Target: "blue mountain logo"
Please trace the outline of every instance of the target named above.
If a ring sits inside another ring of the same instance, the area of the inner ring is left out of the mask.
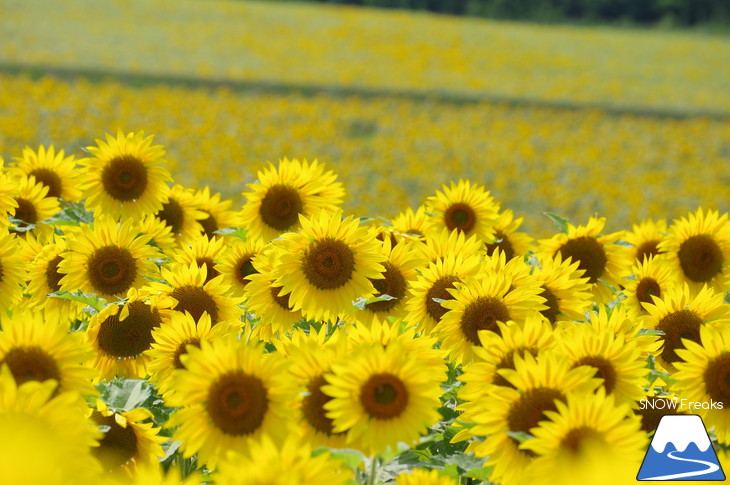
[[[701,417],[696,415],[664,415],[661,420],[653,437],[637,476],[637,480],[651,480],[660,481],[681,480],[704,481],[725,481],[725,475],[715,453]]]

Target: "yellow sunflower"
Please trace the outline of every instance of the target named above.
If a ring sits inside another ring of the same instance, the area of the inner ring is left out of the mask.
[[[110,380],[116,377],[143,379],[147,374],[147,368],[150,358],[146,353],[151,347],[153,341],[152,332],[159,327],[162,321],[159,311],[147,302],[145,293],[140,293],[135,289],[130,289],[127,295],[127,300],[122,306],[115,304],[108,305],[90,319],[86,334],[87,341],[94,347],[95,352],[94,367],[98,370],[98,380]]]
[[[22,287],[25,283],[27,279],[27,274],[23,262],[19,257],[20,241],[14,234],[8,233],[7,229],[0,228],[0,267],[3,271],[0,271],[0,311],[12,310],[22,297],[23,291]]]
[[[516,232],[522,223],[524,218],[514,219],[513,213],[511,209],[507,209],[500,213],[494,227],[495,233],[491,241],[487,241],[486,248],[486,254],[491,257],[496,249],[500,249],[505,255],[508,261],[517,256],[521,257],[531,250],[534,239],[526,233]]]
[[[95,408],[91,413],[90,418],[99,426],[105,429],[97,447],[93,448],[92,452],[107,471],[117,473],[143,465],[157,464],[160,458],[166,456],[160,444],[168,439],[158,435],[162,428],[155,428],[152,420],[154,415],[146,408],[136,408],[128,411],[116,412],[108,408],[104,402],[97,398]]]
[[[333,398],[323,406],[328,411],[327,416],[333,420],[333,432],[347,432],[347,441],[350,445],[371,455],[382,451],[389,446],[395,449],[398,442],[413,443],[430,426],[438,422],[441,390],[438,381],[432,376],[437,372],[444,381],[446,368],[442,363],[437,367],[426,362],[409,358],[402,345],[393,342],[385,348],[380,345],[365,345],[346,359],[332,363],[332,372],[324,375],[329,384],[320,388],[324,393]]]
[[[154,215],[145,215],[139,223],[139,233],[150,236],[149,244],[157,247],[164,256],[168,256],[174,253],[178,249],[178,245],[174,235],[172,233],[172,228]]]
[[[621,281],[627,274],[631,261],[627,253],[627,248],[615,243],[623,236],[621,232],[604,235],[600,235],[605,225],[605,218],[591,217],[585,226],[575,226],[568,223],[568,232],[555,235],[550,239],[540,240],[541,251],[545,253],[547,257],[554,257],[559,253],[564,261],[569,258],[574,262],[579,262],[579,269],[585,270],[583,276],[588,277],[595,300],[600,304],[607,303],[615,298],[612,292],[604,283],[617,287]]]
[[[643,453],[648,443],[647,435],[640,430],[640,420],[629,413],[629,404],[615,404],[612,396],[607,396],[602,388],[595,393],[568,393],[565,402],[555,401],[556,411],[545,411],[550,421],[543,421],[530,431],[536,438],[527,440],[520,447],[538,455],[525,472],[524,483],[550,485],[555,483],[577,485],[591,484],[600,485],[609,485],[635,483],[636,473],[640,466]]]
[[[414,248],[420,251],[424,259],[429,263],[435,263],[449,255],[460,255],[465,259],[472,256],[479,256],[484,247],[484,242],[475,235],[467,237],[463,232],[457,231],[451,231],[445,228],[438,232],[433,233],[420,241],[424,244],[414,244]]]
[[[708,428],[714,427],[716,436],[720,442],[726,443],[730,442],[730,330],[727,326],[715,327],[703,326],[700,331],[701,337],[701,344],[688,340],[684,341],[685,348],[675,350],[680,360],[675,363],[677,371],[671,376],[678,381],[677,387],[681,389],[683,398],[692,403],[700,403],[700,405],[689,409],[690,413],[702,416]]]
[[[233,201],[229,199],[221,200],[221,195],[217,193],[211,195],[209,187],[206,186],[202,189],[195,192],[195,196],[198,200],[200,204],[199,210],[208,216],[198,221],[200,224],[204,235],[211,239],[216,237],[223,238],[223,236],[214,232],[221,229],[237,227],[243,227],[244,223],[243,213],[229,210]]]
[[[424,206],[419,206],[415,212],[410,207],[394,217],[392,221],[392,228],[395,233],[403,237],[410,239],[419,240],[425,237],[430,227],[429,218]]]
[[[123,297],[131,287],[139,288],[147,281],[144,276],[153,277],[159,273],[157,266],[150,259],[157,258],[160,254],[156,248],[146,244],[149,240],[149,235],[139,235],[137,226],[129,219],[120,224],[108,216],[100,216],[92,226],[82,224],[80,233],[68,242],[68,251],[62,254],[62,260],[57,264],[58,272],[65,275],[60,280],[61,289],[72,292],[79,290],[105,297]]]
[[[442,347],[450,352],[450,358],[459,363],[467,364],[474,359],[474,347],[482,345],[478,333],[485,330],[499,334],[500,328],[497,323],[511,320],[522,322],[532,313],[537,313],[545,309],[544,300],[540,295],[541,289],[537,284],[524,284],[517,286],[509,272],[482,272],[477,276],[466,279],[461,283],[455,283],[455,289],[449,291],[454,298],[443,302],[442,306],[448,310],[443,316],[440,323],[434,331],[436,336],[442,343]]]
[[[36,152],[29,147],[23,148],[22,157],[16,157],[14,168],[18,173],[35,177],[36,181],[49,188],[47,196],[57,198],[69,202],[75,202],[81,200],[81,193],[77,185],[76,179],[77,173],[76,168],[76,161],[73,155],[66,157],[63,148],[57,152],[52,144],[47,150],[42,144]]]
[[[101,485],[202,485],[201,474],[198,470],[188,475],[183,479],[181,476],[180,468],[171,466],[166,471],[164,466],[160,463],[140,463],[135,466],[133,470],[124,470],[126,474],[105,474],[98,483]]]
[[[344,485],[352,482],[352,472],[344,467],[340,461],[332,458],[328,452],[320,453],[314,456],[311,447],[303,444],[293,437],[288,438],[284,443],[278,446],[274,440],[264,434],[261,440],[251,442],[247,453],[243,454],[231,450],[220,465],[215,478],[216,484],[221,485],[311,485],[315,484],[332,485]]]
[[[359,227],[359,221],[349,216],[343,220],[340,213],[323,211],[313,218],[300,217],[301,232],[284,234],[276,243],[283,251],[273,272],[276,286],[282,288],[278,296],[289,295],[289,303],[293,311],[301,310],[306,318],[316,320],[332,320],[352,309],[352,302],[360,297],[370,298],[376,291],[370,280],[382,278],[384,256],[379,249],[379,242],[367,228]]]
[[[203,234],[191,239],[187,244],[182,244],[178,250],[171,255],[173,261],[184,266],[188,266],[194,263],[199,267],[205,267],[207,271],[206,283],[221,274],[215,267],[222,257],[227,246],[227,241],[217,238],[210,239]]]
[[[673,364],[680,359],[676,351],[684,348],[687,341],[700,343],[700,330],[704,325],[719,326],[730,323],[729,308],[723,302],[724,294],[715,294],[711,288],[705,287],[696,295],[692,296],[688,284],[676,287],[661,298],[654,298],[654,304],[645,303],[644,307],[649,314],[644,321],[644,325],[648,328],[661,331],[660,339],[663,345],[657,359],[658,363],[668,370],[673,370]]]
[[[190,190],[178,184],[171,189],[160,209],[155,215],[170,228],[173,235],[178,242],[183,244],[191,241],[203,231],[200,221],[206,219],[206,213],[200,210],[202,203],[200,199]]]
[[[222,321],[234,322],[240,320],[242,312],[238,305],[238,300],[227,296],[228,290],[221,275],[207,282],[207,271],[205,267],[198,267],[197,263],[193,263],[188,266],[176,264],[161,268],[161,277],[166,283],[151,281],[146,289],[154,300],[154,306],[160,310],[164,320],[168,319],[173,310],[182,314],[188,311],[197,322],[205,311],[210,317],[213,326]]]
[[[305,161],[291,160],[284,158],[276,168],[270,162],[267,169],[258,172],[258,181],[247,186],[253,191],[243,193],[247,200],[242,210],[245,225],[251,238],[269,241],[288,231],[296,230],[300,223],[300,216],[310,219],[321,211],[334,213],[339,211],[345,192],[341,182],[336,182],[337,176],[333,171],[325,171],[325,166],[315,161],[309,163]]]
[[[44,221],[48,219],[60,211],[60,205],[57,198],[47,196],[48,187],[36,181],[35,177],[24,175],[14,182],[16,188],[14,197],[17,207],[11,213],[16,221],[11,230],[25,236],[26,232],[44,236],[50,235],[53,231],[53,227]]]
[[[96,139],[97,146],[91,146],[86,149],[93,156],[78,160],[83,169],[78,178],[79,187],[86,198],[85,204],[88,209],[94,210],[97,216],[108,214],[114,219],[139,219],[146,214],[153,214],[160,210],[169,192],[166,182],[172,181],[164,159],[165,151],[161,145],[151,145],[154,136],[145,137],[143,132],[124,134],[120,129],[115,137],[106,134],[106,141]]]
[[[220,261],[214,268],[223,276],[224,282],[229,288],[229,292],[232,296],[237,297],[243,296],[245,288],[249,282],[249,276],[258,272],[253,264],[254,257],[262,253],[266,246],[263,241],[249,239],[244,241],[236,239],[233,243],[229,242],[226,252],[222,256]]]
[[[430,196],[426,204],[426,212],[433,214],[431,221],[432,230],[440,230],[445,227],[451,231],[457,230],[468,235],[475,235],[482,241],[493,241],[495,232],[494,227],[498,220],[499,206],[484,187],[478,184],[473,184],[467,180],[461,180],[457,183],[451,182],[450,186],[442,185],[443,192],[437,191],[435,196]]]
[[[454,298],[449,290],[454,289],[456,284],[468,277],[476,274],[480,268],[480,261],[478,255],[464,258],[461,254],[455,255],[451,254],[433,263],[429,264],[426,268],[420,269],[418,277],[412,283],[409,296],[406,303],[408,313],[405,319],[413,325],[417,325],[429,332],[436,328],[444,315],[448,310],[440,304],[442,300],[449,300]]]
[[[681,281],[679,274],[664,258],[648,255],[635,263],[632,269],[632,277],[624,280],[623,285],[623,292],[626,298],[621,302],[636,316],[648,314],[642,305],[653,303],[653,297],[661,298]]]
[[[14,209],[18,207],[18,204],[13,197],[16,190],[15,184],[12,182],[12,178],[6,170],[4,166],[4,161],[2,157],[0,157],[0,225],[7,225],[7,214],[13,214]]]
[[[85,365],[93,355],[91,347],[83,341],[81,334],[75,332],[69,333],[67,323],[48,318],[37,312],[16,312],[11,316],[3,316],[1,320],[2,328],[0,335],[0,363],[8,367],[19,385],[29,381],[37,381],[42,382],[52,378],[58,385],[58,393],[71,390],[90,395],[98,394],[92,384],[95,373],[93,369]]]
[[[730,258],[730,225],[727,212],[721,215],[716,211],[709,210],[705,212],[700,208],[694,213],[690,213],[688,217],[675,220],[673,224],[669,229],[669,235],[658,245],[658,249],[666,254],[668,261],[681,272],[685,280],[695,292],[706,284],[719,292],[728,290],[728,270]]]
[[[540,351],[535,357],[530,352],[514,356],[514,369],[505,368],[498,371],[513,387],[491,385],[485,390],[491,399],[482,400],[467,408],[459,419],[472,425],[457,434],[452,441],[460,441],[473,437],[485,438],[471,441],[466,452],[473,452],[480,457],[489,457],[485,465],[494,467],[490,479],[498,483],[518,483],[526,467],[530,464],[534,455],[520,448],[520,443],[508,433],[528,433],[547,417],[546,412],[557,410],[556,402],[565,401],[570,392],[591,392],[599,386],[601,381],[592,377],[595,370],[585,366],[571,369],[567,361],[552,350]]]
[[[72,483],[87,485],[97,483],[102,469],[91,453],[91,447],[95,445],[99,430],[86,417],[86,404],[77,392],[65,392],[54,394],[57,384],[53,379],[42,382],[27,382],[19,386],[6,365],[0,365],[0,428],[5,439],[0,440],[0,483],[32,485],[66,485]]]
[[[459,485],[452,478],[442,475],[436,470],[428,470],[420,468],[416,468],[406,472],[402,472],[395,477],[395,485]]]
[[[167,395],[167,404],[180,408],[168,421],[168,428],[177,426],[172,439],[182,441],[181,449],[184,459],[198,453],[199,464],[205,463],[209,469],[215,469],[227,450],[245,450],[251,442],[269,434],[279,441],[287,434],[291,417],[291,406],[295,398],[296,388],[285,368],[286,362],[278,353],[262,354],[263,347],[232,339],[227,342],[215,339],[212,343],[202,340],[199,347],[187,345],[187,354],[180,356],[185,369],[175,370],[171,384],[172,392]]]
[[[637,224],[632,225],[632,231],[627,231],[621,238],[631,245],[630,255],[633,259],[635,264],[640,263],[650,256],[659,257],[662,253],[659,248],[659,244],[666,239],[668,231],[666,221],[662,219],[655,221],[649,219]]]
[[[186,354],[188,345],[200,347],[202,341],[211,342],[215,339],[225,340],[236,337],[238,333],[236,326],[223,321],[213,327],[208,313],[203,313],[197,321],[188,313],[174,312],[166,323],[153,329],[152,336],[153,342],[145,354],[149,360],[147,367],[150,377],[150,381],[154,382],[157,389],[161,394],[167,395],[174,370],[184,368],[180,357]]]
[[[594,303],[590,285],[587,277],[583,277],[584,271],[579,268],[579,261],[563,260],[559,253],[553,257],[542,258],[534,273],[542,289],[540,295],[546,300],[547,309],[540,313],[553,324],[560,320],[583,320],[585,311]]]

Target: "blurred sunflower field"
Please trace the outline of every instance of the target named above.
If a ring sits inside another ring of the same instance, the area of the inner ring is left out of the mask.
[[[334,485],[633,484],[659,421],[666,414],[701,414],[720,464],[730,465],[730,226],[726,166],[730,159],[729,39],[688,33],[530,25],[420,14],[278,3],[184,0],[55,2],[0,0],[0,147],[0,436],[0,483]]]

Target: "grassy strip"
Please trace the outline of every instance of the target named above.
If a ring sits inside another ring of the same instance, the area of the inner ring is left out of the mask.
[[[33,79],[39,79],[48,75],[69,81],[79,78],[84,78],[93,82],[115,81],[123,83],[131,87],[140,87],[161,84],[191,88],[205,88],[210,89],[225,88],[236,92],[249,91],[277,94],[290,94],[304,96],[314,96],[324,94],[330,96],[356,96],[364,98],[391,97],[417,101],[426,101],[460,105],[487,102],[506,106],[525,107],[533,106],[569,110],[598,110],[611,115],[674,119],[685,119],[701,117],[716,120],[730,120],[730,112],[704,109],[692,109],[682,110],[644,106],[626,106],[604,103],[553,101],[535,98],[497,96],[486,93],[479,95],[466,94],[447,90],[435,90],[415,91],[307,84],[299,84],[274,81],[256,81],[203,78],[170,75],[166,76],[135,73],[113,72],[104,70],[12,63],[0,63],[0,73],[28,76]]]

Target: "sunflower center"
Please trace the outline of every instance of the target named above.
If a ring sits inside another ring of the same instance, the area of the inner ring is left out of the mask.
[[[184,369],[185,367],[181,361],[181,356],[187,354],[187,346],[192,345],[199,348],[201,347],[200,339],[198,337],[194,337],[181,342],[178,346],[175,351],[173,355],[173,363],[175,369]]]
[[[46,268],[45,275],[48,288],[53,292],[59,291],[61,288],[60,281],[64,275],[58,272],[58,264],[62,261],[62,257],[58,255],[51,260],[50,260]]]
[[[703,376],[706,389],[712,400],[723,403],[723,407],[730,405],[730,354],[724,353],[709,362]]]
[[[409,395],[405,385],[399,378],[394,375],[388,373],[372,374],[367,381],[363,384],[360,394],[360,401],[368,415],[376,419],[388,420],[398,417],[404,412],[407,407],[409,399]]]
[[[185,212],[181,204],[176,200],[169,197],[168,202],[164,203],[161,210],[155,215],[169,227],[170,227],[173,234],[179,234],[183,228],[185,217]]]
[[[503,369],[515,369],[514,359],[516,354],[522,357],[527,353],[529,353],[533,356],[537,356],[538,350],[536,347],[523,347],[521,348],[517,348],[512,351],[505,354],[504,356],[496,366],[496,370]],[[492,383],[499,386],[514,388],[516,387],[499,373],[495,372]]]
[[[715,240],[711,236],[704,234],[689,237],[681,244],[678,253],[680,265],[686,277],[692,281],[697,282],[706,282],[711,280],[715,276],[722,271],[723,259],[723,254],[721,249]]]
[[[142,161],[136,157],[131,155],[124,155],[113,158],[102,171],[102,182],[105,192],[118,201],[126,202],[138,199],[144,194],[148,181],[148,176],[147,169]]]
[[[325,238],[313,242],[305,252],[302,262],[302,269],[310,284],[322,290],[329,290],[338,288],[346,284],[351,278],[354,271],[355,261],[351,249],[342,241],[332,238]]]
[[[636,259],[640,262],[642,262],[646,259],[651,256],[656,256],[660,254],[658,247],[659,241],[655,240],[649,240],[651,241],[646,241],[640,245],[637,249]]]
[[[253,254],[247,254],[238,260],[237,267],[237,279],[240,284],[245,287],[248,284],[249,280],[247,279],[250,275],[258,273],[253,264],[252,261]]]
[[[506,260],[508,261],[512,259],[515,255],[514,250],[512,244],[507,237],[502,231],[497,230],[494,237],[495,242],[486,244],[486,252],[488,256],[492,256],[497,249],[498,249],[505,253]]]
[[[98,425],[108,427],[108,429],[99,443],[99,446],[92,448],[92,451],[102,464],[111,470],[116,469],[122,466],[130,460],[136,457],[138,452],[138,442],[136,434],[129,424],[125,427],[120,426],[116,421],[114,416],[104,416],[100,413],[96,411],[92,414],[92,418]]]
[[[652,278],[647,277],[641,279],[637,286],[636,291],[636,296],[640,303],[648,303],[653,304],[652,296],[661,297],[661,288],[656,280]]]
[[[539,296],[543,297],[546,301],[545,304],[548,308],[540,312],[551,324],[555,324],[558,316],[560,312],[559,300],[551,290],[545,286],[542,286],[542,290]]]
[[[208,214],[206,218],[198,221],[202,228],[204,234],[210,239],[212,239],[216,236],[215,231],[219,230],[218,224],[214,216],[210,213],[206,211],[202,211]]]
[[[190,285],[185,285],[173,290],[170,296],[179,302],[173,309],[182,313],[188,311],[197,323],[204,312],[207,312],[211,319],[211,324],[214,325],[219,322],[219,309],[213,297],[202,288]]]
[[[304,398],[302,402],[302,411],[306,420],[312,428],[319,432],[329,436],[337,434],[333,432],[333,421],[327,417],[324,407],[332,398],[321,391],[321,387],[327,384],[324,376],[321,374],[310,380],[307,386],[308,393]]]
[[[700,342],[700,328],[704,321],[694,311],[684,310],[676,311],[668,314],[659,321],[657,325],[657,329],[665,333],[662,337],[664,343],[661,356],[664,361],[670,364],[679,360],[675,350],[685,348],[682,339],[688,339],[698,343]]]
[[[52,170],[45,168],[36,168],[29,173],[30,176],[34,176],[37,182],[42,184],[48,188],[47,197],[53,197],[60,198],[62,193],[62,181],[58,174]]]
[[[128,305],[129,315],[123,321],[119,321],[119,314],[108,316],[100,325],[97,339],[99,347],[106,355],[117,358],[125,358],[136,357],[150,348],[153,342],[152,331],[161,324],[161,318],[157,310],[151,307],[142,301],[134,301]]]
[[[299,215],[303,209],[303,202],[299,193],[296,189],[290,186],[282,184],[278,184],[269,188],[263,198],[259,209],[259,213],[264,223],[269,226],[279,231],[285,231],[297,223]]]
[[[592,443],[604,442],[603,437],[599,432],[594,429],[587,426],[582,426],[580,427],[571,429],[562,439],[560,443],[560,448],[575,454],[579,453]]]
[[[464,335],[467,340],[474,345],[482,346],[477,333],[481,330],[489,330],[501,336],[501,332],[497,324],[498,321],[505,322],[510,319],[509,311],[503,302],[494,297],[480,297],[468,304],[464,310],[461,320],[461,328]]]
[[[236,370],[220,376],[210,388],[207,399],[207,412],[216,426],[225,434],[236,436],[247,435],[253,433],[260,428],[264,420],[269,404],[268,391],[261,380],[240,370]]]
[[[578,360],[573,366],[574,368],[583,365],[589,366],[595,368],[595,376],[604,380],[603,385],[606,391],[606,394],[610,394],[613,390],[617,381],[617,373],[612,363],[607,359],[601,356],[587,356]]]
[[[517,401],[513,403],[508,412],[507,421],[509,431],[529,433],[531,429],[538,425],[539,422],[546,419],[545,412],[558,410],[555,404],[556,399],[564,403],[565,397],[563,393],[556,389],[539,387],[539,388],[529,389],[522,394]]]
[[[372,312],[386,312],[394,308],[405,295],[406,287],[405,279],[400,271],[390,262],[387,261],[382,263],[385,268],[382,279],[370,279],[377,292],[374,297],[380,297],[385,294],[393,297],[393,299],[374,302],[365,306]]]
[[[452,205],[446,210],[444,219],[449,230],[453,230],[457,229],[465,233],[469,233],[474,227],[476,223],[476,216],[474,211],[468,204],[462,203],[457,203]]]
[[[279,294],[283,287],[271,286],[270,289],[271,294],[274,300],[279,306],[285,310],[289,311],[291,310],[290,299],[290,293],[285,294],[280,296]]]
[[[434,282],[426,295],[426,312],[437,322],[439,322],[448,309],[443,307],[440,303],[433,299],[448,300],[453,300],[454,298],[448,290],[456,288],[455,287],[454,283],[462,281],[457,276],[449,275],[441,277]]]
[[[203,257],[195,259],[199,268],[205,266],[207,275],[206,278],[205,283],[220,275],[220,273],[215,267],[215,262],[209,257]]]
[[[20,224],[21,227],[25,225],[34,224],[38,222],[38,217],[36,209],[33,203],[27,199],[21,198],[15,198],[16,203],[17,201],[18,206],[15,210],[15,219],[17,219],[24,222],[26,224]]]
[[[136,260],[128,249],[113,245],[97,248],[89,257],[87,263],[87,279],[98,293],[109,295],[124,294],[133,284],[137,275],[137,269]]]
[[[54,379],[60,383],[61,375],[58,365],[55,359],[38,346],[30,346],[26,347],[14,347],[9,350],[0,362],[6,364],[9,368],[15,379],[17,386],[29,381],[37,381],[42,382],[48,379]]]
[[[564,260],[571,256],[573,262],[579,262],[579,269],[584,269],[584,276],[588,277],[591,284],[596,282],[604,273],[607,262],[606,254],[601,244],[593,238],[585,236],[574,238],[569,240],[558,249]]]

